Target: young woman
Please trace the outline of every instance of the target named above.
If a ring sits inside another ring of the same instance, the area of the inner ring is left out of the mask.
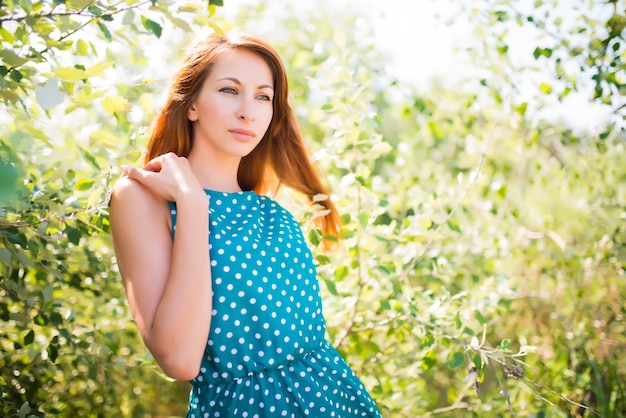
[[[283,184],[310,197],[328,193],[310,163],[288,99],[287,77],[280,57],[270,45],[253,37],[226,38],[212,35],[189,47],[154,126],[144,168],[124,167],[125,176],[114,188],[110,206],[112,237],[129,304],[143,340],[164,372],[175,379],[192,380],[187,417],[377,417],[381,414],[355,374],[325,338],[325,326],[314,262],[296,219],[276,202],[265,195]],[[330,200],[321,201],[328,214],[318,219],[323,232],[338,235],[338,213]]]

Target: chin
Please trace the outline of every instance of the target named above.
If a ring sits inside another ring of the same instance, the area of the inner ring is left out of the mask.
[[[258,144],[253,145],[255,146],[242,147],[238,150],[234,152],[237,156],[242,158],[247,156],[255,150]]]

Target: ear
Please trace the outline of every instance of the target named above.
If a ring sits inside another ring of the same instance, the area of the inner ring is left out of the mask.
[[[194,122],[198,120],[198,113],[195,107],[195,105],[193,102],[192,104],[188,111],[187,116],[190,121]]]

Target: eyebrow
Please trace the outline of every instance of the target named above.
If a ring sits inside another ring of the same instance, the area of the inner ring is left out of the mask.
[[[236,78],[232,77],[224,77],[219,79],[216,81],[228,80],[233,82],[237,84],[237,85],[241,85],[242,84],[241,81]],[[272,86],[271,85],[263,84],[261,86],[260,84],[257,88],[261,89],[266,88],[270,88],[268,89],[274,90]]]

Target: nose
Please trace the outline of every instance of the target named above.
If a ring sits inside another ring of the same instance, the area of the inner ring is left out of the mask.
[[[237,111],[236,115],[238,119],[248,121],[255,121],[254,110],[254,98],[243,98]]]

